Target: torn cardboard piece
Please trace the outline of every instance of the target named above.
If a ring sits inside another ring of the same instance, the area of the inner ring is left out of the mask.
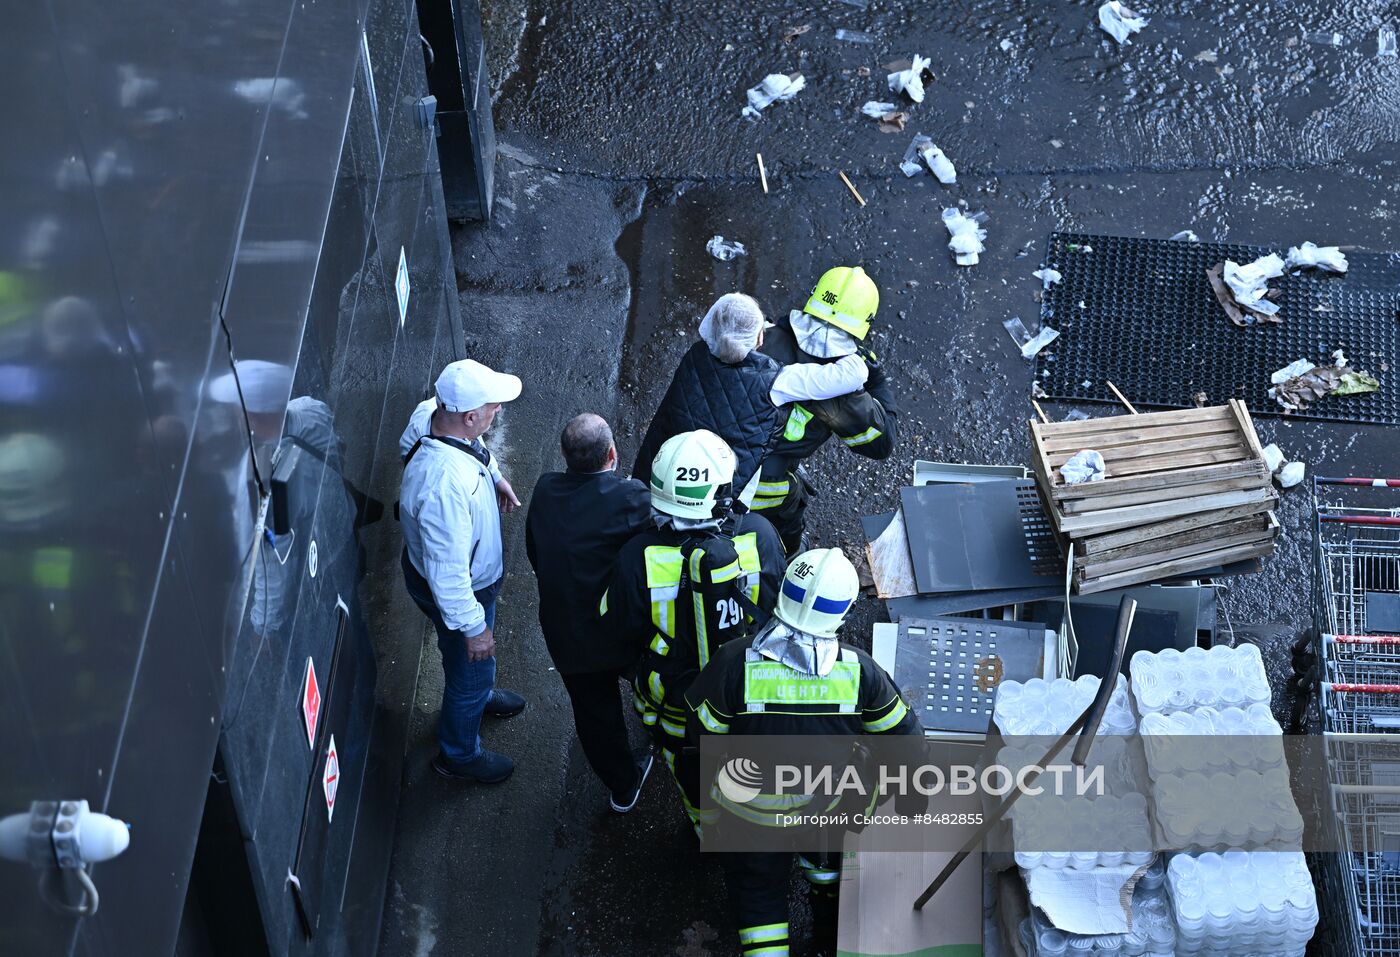
[[[906,597],[917,594],[914,571],[910,552],[903,512],[901,508],[895,512],[894,516],[882,533],[867,546],[867,555],[871,573],[878,597],[884,599]]]
[[[837,953],[865,957],[908,957],[925,954],[973,955],[983,953],[983,883],[981,854],[975,854],[963,862],[921,911],[912,909],[913,901],[954,855],[945,851],[861,851],[859,834],[848,834],[845,840],[840,884]],[[877,816],[897,814],[893,801],[888,801],[875,810]],[[969,820],[982,808],[971,801],[965,808]],[[948,826],[938,839],[946,842],[948,829],[961,836],[959,826]]]

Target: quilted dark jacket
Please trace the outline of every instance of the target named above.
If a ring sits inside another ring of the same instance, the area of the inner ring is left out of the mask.
[[[705,428],[721,436],[735,453],[734,495],[738,494],[760,467],[775,439],[783,417],[770,398],[772,385],[782,367],[774,359],[755,351],[735,365],[716,360],[704,342],[696,342],[683,357],[645,435],[633,471],[633,477],[649,484],[653,459],[666,440],[683,432]]]

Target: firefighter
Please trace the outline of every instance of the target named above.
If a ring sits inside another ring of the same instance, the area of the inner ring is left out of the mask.
[[[691,685],[685,699],[692,712],[687,750],[695,754],[704,735],[830,735],[920,734],[919,724],[887,673],[868,654],[839,641],[835,636],[860,589],[856,571],[840,549],[816,549],[801,553],[788,565],[773,618],[752,637],[722,646]],[[788,893],[793,851],[723,853],[721,857],[744,957],[788,957]],[[818,936],[834,933],[840,865],[838,852],[797,855],[807,882]],[[764,794],[735,804],[716,783],[709,792],[719,811],[721,829],[732,814],[740,826],[783,827],[783,815],[765,809]],[[788,800],[773,794],[773,802]]]
[[[770,520],[779,532],[789,555],[799,551],[808,499],[813,492],[800,465],[835,434],[853,453],[879,461],[890,456],[895,446],[898,409],[883,369],[864,344],[880,300],[877,286],[859,266],[832,268],[822,275],[803,309],[793,311],[765,336],[764,352],[786,366],[802,363],[835,363],[852,354],[864,359],[869,374],[864,384],[834,398],[816,401],[802,400],[791,404],[774,447],[764,461],[752,507]]]
[[[634,683],[634,703],[680,789],[688,816],[698,831],[698,767],[681,755],[686,733],[684,694],[690,682],[723,642],[745,635],[755,616],[764,617],[777,600],[784,558],[778,534],[766,520],[751,513],[735,515],[732,511],[734,456],[727,444],[711,431],[697,430],[667,439],[654,459],[650,480],[654,527],[632,538],[622,549],[599,611],[641,651]]]

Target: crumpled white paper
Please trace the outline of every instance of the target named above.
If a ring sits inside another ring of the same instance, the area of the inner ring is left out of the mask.
[[[715,235],[707,242],[706,251],[715,258],[721,261],[729,261],[737,257],[746,255],[746,249],[744,245],[736,241],[726,241],[722,235]]]
[[[1056,270],[1050,267],[1046,267],[1032,273],[1033,276],[1042,280],[1043,288],[1047,290],[1053,285],[1062,281],[1062,275]]]
[[[1262,451],[1264,462],[1271,473],[1275,472],[1284,465],[1286,461],[1286,457],[1277,444],[1272,443],[1263,447]]]
[[[942,210],[942,219],[951,236],[949,247],[954,254],[957,265],[973,265],[978,263],[980,253],[985,250],[982,240],[986,238],[986,231],[979,224],[986,219],[986,212],[980,212],[967,216],[954,206]]]
[[[896,112],[897,108],[895,103],[887,103],[876,101],[867,101],[863,106],[861,112],[866,116],[873,119],[880,119],[887,115]]]
[[[1142,30],[1149,22],[1147,18],[1139,16],[1134,10],[1123,7],[1119,0],[1110,0],[1099,7],[1098,17],[1101,28],[1121,44],[1130,44],[1129,36]]]
[[[1289,270],[1315,266],[1339,273],[1345,273],[1348,267],[1347,259],[1337,246],[1320,247],[1311,242],[1305,242],[1300,246],[1290,247],[1285,265]]]
[[[767,76],[758,86],[748,89],[746,93],[748,104],[742,111],[743,116],[753,119],[759,119],[762,110],[775,101],[790,100],[805,87],[805,77],[800,74],[788,75],[775,73]]]
[[[1298,376],[1305,374],[1316,368],[1316,364],[1306,358],[1300,358],[1271,374],[1271,385],[1278,385]]]
[[[911,66],[907,69],[888,74],[887,81],[890,90],[896,92],[905,92],[915,103],[922,103],[925,93],[922,77],[923,71],[928,68],[931,62],[929,58],[914,54],[911,58]]]
[[[1243,266],[1229,260],[1224,263],[1223,278],[1232,291],[1236,302],[1242,306],[1271,316],[1279,311],[1278,305],[1264,298],[1267,288],[1267,280],[1282,276],[1285,268],[1283,258],[1271,253]]]
[[[1103,480],[1106,476],[1106,465],[1100,452],[1093,450],[1080,450],[1060,467],[1060,471],[1065,483],[1071,485]]]
[[[1277,480],[1282,488],[1290,488],[1300,483],[1305,478],[1305,464],[1300,462],[1290,462],[1282,467],[1277,476]]]
[[[919,152],[930,170],[941,183],[948,185],[956,183],[957,175],[954,165],[942,150],[931,142]]]

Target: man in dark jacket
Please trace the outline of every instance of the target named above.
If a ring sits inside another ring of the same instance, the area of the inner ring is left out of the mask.
[[[629,680],[640,649],[616,630],[604,626],[597,610],[621,546],[652,522],[648,489],[636,480],[618,478],[615,471],[617,456],[611,430],[603,418],[587,412],[572,419],[563,430],[561,445],[568,471],[542,474],[532,494],[526,522],[526,551],[538,579],[540,623],[549,652],[571,699],[578,737],[590,766],[609,789],[612,809],[623,814],[633,809],[653,761],[649,751],[639,762],[630,748],[618,680]]]
[[[800,361],[785,367],[757,350],[762,344],[766,324],[760,306],[749,296],[733,293],[719,297],[701,322],[699,330],[702,341],[693,345],[683,358],[643,440],[633,470],[633,477],[650,482],[652,462],[666,440],[681,433],[703,429],[717,434],[732,450],[735,461],[733,485],[737,499],[748,507],[757,489],[759,470],[783,427],[783,407],[794,402],[817,401],[857,391],[867,378],[864,361],[854,354],[825,364]]]
[[[896,444],[897,404],[884,372],[864,344],[880,299],[874,282],[858,267],[835,267],[822,275],[805,306],[781,320],[766,338],[765,352],[789,368],[798,363],[834,364],[856,355],[863,357],[870,373],[864,384],[840,395],[815,401],[795,401],[789,408],[775,445],[764,462],[752,507],[770,520],[780,534],[789,556],[800,550],[809,490],[799,466],[834,435],[853,453],[878,461],[890,457]]]

